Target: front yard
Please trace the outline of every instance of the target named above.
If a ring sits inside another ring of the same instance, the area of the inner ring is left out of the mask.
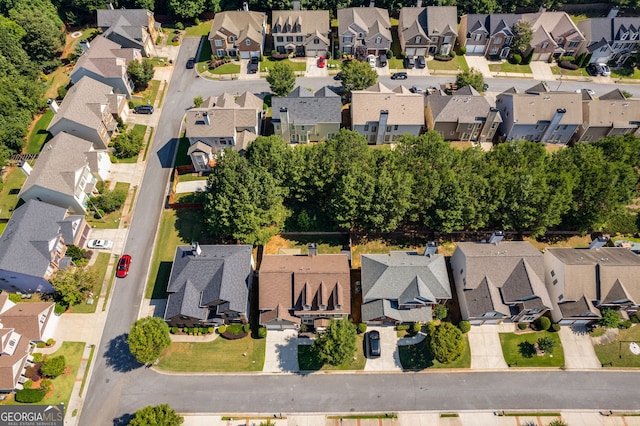
[[[436,361],[427,344],[427,339],[422,340],[419,344],[405,346],[398,346],[400,361],[404,370],[422,370],[428,368],[470,368],[471,360],[471,354],[467,335],[463,335],[464,343],[464,351],[460,358],[453,362],[444,364]]]
[[[434,70],[465,71],[469,69],[469,67],[464,56],[465,55],[456,55],[452,60],[448,61],[441,61],[434,59],[427,61],[427,68],[430,70]]]
[[[124,204],[119,209],[115,211],[96,218],[93,213],[86,215],[86,219],[92,228],[103,229],[115,229],[119,228],[120,221]],[[124,182],[117,182],[115,186],[115,190],[122,190],[128,193],[130,185],[130,183]],[[87,209],[91,210],[95,208],[90,201]]]
[[[363,370],[366,363],[363,346],[364,334],[358,334],[356,337],[357,350],[353,358],[346,362],[337,366],[334,366],[322,363],[315,354],[312,348],[312,345],[298,345],[298,360],[300,371],[310,371],[351,370]]]
[[[500,64],[489,64],[489,68],[492,72],[515,73],[528,73],[528,74],[532,73],[530,66],[527,64],[522,65],[518,65],[512,64],[507,61]]]
[[[145,105],[153,105],[156,99],[161,82],[158,80],[151,80],[147,88],[143,91],[134,93],[130,101],[129,100],[129,105],[133,110],[136,106]]]
[[[499,333],[504,358],[507,364],[511,367],[562,367],[564,364],[564,353],[558,333],[543,331],[538,332],[517,333]],[[555,347],[551,353],[545,353],[542,355],[537,355],[533,346],[537,340],[543,337],[549,337],[555,343]]]
[[[294,72],[299,71],[303,72],[306,71],[306,59],[299,61],[293,61],[286,59],[279,61],[273,60],[269,57],[265,56],[260,64],[260,72],[266,72],[273,67],[276,62],[282,62],[286,63],[291,67]]]
[[[640,367],[640,355],[634,355],[630,350],[629,345],[633,342],[640,344],[640,327],[636,325],[628,329],[620,330],[617,339],[608,344],[598,345],[594,345],[595,352],[603,366],[616,367],[636,368]]]
[[[549,68],[551,68],[551,72],[555,75],[564,75],[582,77],[582,76],[586,77],[590,76],[584,68],[580,68],[576,70],[570,70],[562,68],[556,65],[553,65]]]
[[[92,289],[93,296],[91,299],[94,301],[90,304],[86,303],[86,301],[70,307],[70,313],[93,313],[96,311],[101,290],[104,280],[111,255],[111,253],[98,253],[96,261],[88,268],[95,277],[95,283]]]

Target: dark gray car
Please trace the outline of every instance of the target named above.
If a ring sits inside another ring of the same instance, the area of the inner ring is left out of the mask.
[[[380,336],[379,332],[375,330],[371,330],[366,335],[366,348],[368,356],[372,358],[375,357],[379,357],[381,353]]]

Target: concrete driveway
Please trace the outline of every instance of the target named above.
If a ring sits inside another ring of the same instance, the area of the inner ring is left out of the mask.
[[[263,368],[263,372],[268,372],[277,373],[284,372],[291,373],[299,371],[298,358],[298,330],[268,330],[266,339],[265,360]]]
[[[390,327],[368,327],[367,332],[374,330],[376,330],[380,333],[381,349],[381,356],[377,358],[367,358],[366,364],[364,370],[367,371],[402,371],[397,344],[397,335],[394,327],[388,326]],[[365,354],[366,352],[366,342],[365,344]]]
[[[465,58],[469,67],[470,68],[474,68],[478,70],[482,73],[484,78],[492,78],[493,74],[490,70],[488,60],[484,56],[480,55],[465,55]]]
[[[328,70],[325,63],[325,67],[321,68],[317,67],[317,62],[318,58],[312,57],[306,57],[306,68],[305,77],[326,77],[329,75]]]
[[[596,368],[598,369],[602,367],[600,361],[596,355],[591,339],[584,326],[562,326],[560,332],[561,343],[564,351],[565,359],[565,367],[568,369],[585,369]]]
[[[479,326],[472,326],[468,334],[468,338],[471,352],[471,369],[507,369],[508,367],[504,359],[500,342],[499,335],[500,326],[496,325],[481,325]]]

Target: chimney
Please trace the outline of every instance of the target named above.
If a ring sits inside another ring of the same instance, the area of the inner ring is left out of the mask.
[[[291,143],[291,136],[289,118],[288,109],[285,107],[281,107],[279,111],[280,115],[280,132],[284,141],[287,143]]]
[[[369,7],[373,8],[374,6],[375,8],[375,0],[370,0]]]
[[[539,9],[539,13],[543,13],[546,12],[547,7],[545,3],[541,4],[541,5]]]
[[[416,7],[418,8],[422,7],[422,0],[417,0],[416,3]]]
[[[504,237],[504,231],[502,230],[495,230],[492,234],[488,241],[489,244],[498,244]]]
[[[380,113],[377,132],[376,139],[376,145],[380,145],[384,144],[385,140],[385,136],[389,115],[389,110],[381,110]]]
[[[428,256],[429,257],[437,253],[437,249],[438,245],[436,241],[428,241],[424,252],[424,256]]]
[[[114,7],[111,1],[107,1],[106,4],[106,9],[110,10],[114,10]]]
[[[249,9],[248,2],[244,1],[242,6],[242,10],[245,11],[249,11]]]
[[[210,120],[209,115],[207,111],[206,111],[202,113],[203,120],[206,125],[210,125]]]
[[[27,161],[21,160],[18,162],[18,166],[23,173],[28,177],[30,176],[32,169],[32,168],[28,163]]]
[[[53,112],[55,114],[57,113],[59,109],[59,106],[54,98],[49,98],[47,102],[50,108]]]
[[[316,244],[315,243],[311,243],[309,244],[308,245],[308,255],[309,257],[313,257],[318,255],[318,249]]]
[[[618,7],[620,6],[614,6],[609,12],[607,16],[607,18],[615,18],[618,14],[620,8]]]
[[[88,40],[84,39],[79,41],[79,44],[82,49],[83,53],[89,50],[90,46],[90,42]]]
[[[300,0],[293,0],[293,10],[295,11],[299,11],[300,9]]]
[[[608,237],[604,236],[598,236],[590,243],[589,248],[590,249],[597,249],[603,247],[608,243],[609,239]]]
[[[192,255],[197,257],[201,255],[201,248],[198,242],[193,242],[192,245]]]

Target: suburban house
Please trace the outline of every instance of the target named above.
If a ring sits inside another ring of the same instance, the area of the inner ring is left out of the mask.
[[[615,7],[611,11],[607,17],[586,19],[578,22],[577,26],[584,35],[586,40],[578,53],[586,53],[591,54],[589,63],[607,63],[614,60],[618,65],[624,63],[637,49],[640,42],[640,17],[617,17],[617,13],[619,9]]]
[[[254,264],[251,245],[201,245],[195,243],[190,246],[177,246],[167,289],[168,297],[164,318],[170,326],[185,327],[215,326],[232,323],[247,323],[249,319],[249,293],[251,289],[254,271]]]
[[[521,322],[532,322],[552,308],[550,299],[545,287],[543,254],[527,241],[501,241],[503,231],[496,231],[488,241],[480,242],[459,242],[451,259],[451,263],[462,319],[470,321],[472,325],[489,324],[497,324],[504,321]]]
[[[403,323],[426,323],[433,319],[432,308],[438,304],[443,304],[452,297],[451,289],[444,256],[436,252],[421,255],[415,252],[392,251],[388,254],[361,254],[362,278],[361,282],[363,303],[361,309],[363,322],[373,325],[385,324],[396,325]]]
[[[355,54],[357,46],[365,46],[367,51],[367,55],[373,55],[378,56],[385,53],[391,49],[392,37],[390,29],[391,27],[388,10],[369,6],[371,7],[356,7],[340,9],[337,10],[338,24],[338,31],[340,51],[347,54]]]
[[[577,141],[588,142],[592,142],[608,136],[623,135],[631,133],[640,134],[640,99],[626,99],[619,89],[614,89],[613,91],[603,95],[596,99],[590,96],[582,102],[582,114],[583,118],[582,123],[578,128],[576,135]]]
[[[526,140],[546,143],[567,144],[582,123],[582,93],[550,91],[546,83],[542,82],[523,93],[511,89],[502,93],[497,96],[496,107],[499,111],[503,121],[499,128],[500,138],[505,141],[518,140]]]
[[[124,48],[131,48],[138,49],[146,56],[156,56],[155,45],[156,40],[162,33],[160,29],[161,25],[155,21],[153,12],[146,9],[109,9],[97,9],[97,24],[102,30],[103,36],[116,43]]]
[[[133,48],[122,48],[116,43],[102,36],[98,36],[90,42],[86,41],[80,44],[86,49],[78,59],[74,68],[70,75],[71,82],[75,84],[82,78],[86,76],[112,87],[115,93],[123,94],[130,98],[134,89],[134,85],[127,72],[127,64],[131,61],[142,61],[141,50]]]
[[[351,115],[351,129],[365,135],[369,144],[378,145],[391,142],[406,133],[416,136],[421,133],[425,125],[425,95],[418,93],[411,93],[405,86],[399,86],[392,90],[380,83],[366,89],[352,92]]]
[[[237,97],[228,93],[224,93],[219,96],[206,98],[200,107],[191,109],[186,112],[184,125],[185,135],[189,139],[190,146],[187,153],[191,158],[196,171],[210,171],[215,164],[217,157],[227,146],[239,152],[244,152],[250,143],[257,138],[262,126],[263,110],[263,101],[248,91]]]
[[[260,325],[273,329],[298,328],[300,324],[321,329],[327,326],[331,319],[347,318],[351,312],[351,293],[349,260],[347,254],[318,254],[316,246],[311,244],[307,255],[280,254],[276,255],[264,255],[259,270],[259,299]]]
[[[612,247],[586,249],[566,248],[549,248],[544,252],[545,281],[553,306],[552,314],[553,320],[563,325],[578,324],[587,324],[602,317],[599,309],[608,308],[619,310],[625,320],[640,310],[640,257],[626,248]]]
[[[448,55],[456,43],[458,22],[456,6],[429,6],[427,7],[403,7],[400,11],[398,29],[398,34],[401,51],[405,52],[406,56],[433,56],[437,54]]]
[[[66,209],[36,200],[29,200],[14,211],[0,239],[0,289],[9,292],[33,293],[37,292],[52,293],[54,289],[49,281],[58,270],[67,268],[71,262],[71,257],[65,257],[67,245],[83,246],[88,238],[90,227],[81,215],[68,215]]]
[[[470,141],[479,143],[486,142],[492,142],[502,120],[500,112],[489,101],[487,97],[480,95],[472,86],[465,86],[450,96],[441,91],[437,91],[426,97],[426,123],[428,130],[433,130],[439,132],[445,140],[460,141]]]
[[[273,48],[280,53],[294,53],[298,56],[316,57],[321,56],[327,56],[330,46],[330,19],[328,10],[295,10],[279,11],[273,10],[272,17],[271,31],[273,39]]]
[[[466,54],[481,54],[485,56],[496,56],[502,58],[507,58],[511,52],[511,45],[514,35],[513,27],[518,22],[523,21],[531,24],[532,36],[528,49],[522,54],[529,55],[533,49],[532,60],[546,60],[550,57],[569,56],[575,56],[584,41],[584,37],[573,22],[568,14],[564,12],[548,12],[543,5],[538,13],[512,14],[471,14],[462,16],[458,30],[458,40],[461,46],[466,46]]]
[[[2,292],[0,296],[0,393],[10,392],[16,389],[21,389],[23,384],[27,379],[23,374],[26,367],[32,364],[29,358],[31,350],[31,342],[35,343],[45,340],[46,327],[50,324],[49,320],[53,312],[54,302],[44,302],[14,303],[8,299],[8,293]]]
[[[125,94],[114,94],[112,87],[88,77],[83,77],[68,90],[67,94],[59,106],[55,100],[49,100],[49,106],[55,114],[47,129],[53,136],[61,132],[65,132],[78,137],[92,142],[97,150],[107,149],[110,140],[118,125],[116,117],[124,121],[130,112]]]
[[[239,11],[227,11],[216,13],[213,21],[211,30],[209,34],[209,40],[213,54],[219,56],[230,56],[236,58],[248,59],[252,57],[259,57],[263,53],[264,41],[266,30],[266,14],[262,12],[256,12],[245,10]]]
[[[274,127],[274,133],[281,136],[285,142],[298,143],[325,141],[332,138],[339,132],[342,120],[341,111],[342,105],[340,96],[325,86],[314,93],[299,86],[294,89],[291,93],[284,97],[272,97],[272,117],[271,121]]]
[[[107,150],[94,150],[93,143],[61,131],[44,146],[33,169],[26,162],[22,164],[22,169],[28,176],[20,191],[19,196],[25,201],[33,199],[58,206],[77,214],[86,214],[90,196],[97,192],[96,185],[98,180],[103,181],[107,179],[111,163]]]

